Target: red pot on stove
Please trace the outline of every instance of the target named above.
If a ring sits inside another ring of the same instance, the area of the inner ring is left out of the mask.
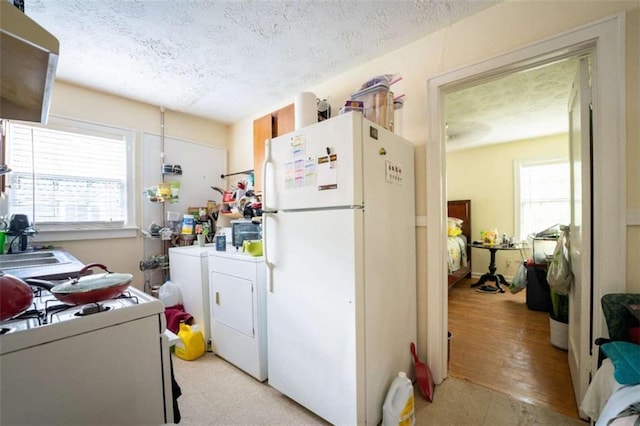
[[[21,279],[11,275],[0,272],[0,321],[4,321],[20,314],[27,310],[33,301],[33,289]]]
[[[65,282],[58,284],[43,280],[31,279],[25,280],[28,284],[44,288],[48,290],[61,302],[73,305],[81,305],[100,302],[118,297],[127,290],[130,284],[133,276],[127,273],[117,273],[111,272],[102,264],[92,263],[85,266],[78,274],[82,277],[70,279]],[[105,273],[83,276],[93,267],[99,267],[107,271]]]

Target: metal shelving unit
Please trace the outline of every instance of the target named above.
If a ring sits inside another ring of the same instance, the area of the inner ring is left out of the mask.
[[[153,235],[148,231],[144,231],[143,246],[143,260],[140,261],[140,270],[144,272],[144,291],[149,294],[155,295],[157,288],[165,282],[169,277],[169,249],[172,245],[172,239],[170,235],[168,239],[158,235]],[[161,182],[165,184],[165,176],[171,175],[173,176],[182,175],[182,168],[178,165],[172,165],[164,164],[165,136],[165,129],[164,118],[165,110],[161,106],[161,154],[163,161],[160,172]],[[156,204],[155,208],[161,209],[161,216],[164,223],[159,224],[163,228],[167,219],[166,201],[157,198],[153,201],[147,193],[147,199],[142,202]]]

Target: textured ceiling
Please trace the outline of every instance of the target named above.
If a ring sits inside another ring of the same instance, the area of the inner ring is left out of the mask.
[[[25,13],[60,40],[60,55],[57,73],[58,79],[166,108],[230,123],[253,115],[325,80],[491,6],[501,0],[429,0],[425,1],[313,0],[289,1],[267,0],[87,0],[25,0]],[[575,69],[575,61],[567,61],[516,74],[447,95],[445,104],[450,149],[462,149],[478,144],[524,139],[567,131],[566,106]]]
[[[506,142],[564,133],[568,133],[568,103],[573,80],[577,72],[578,59],[572,58],[562,61],[510,74],[495,80],[448,94],[445,98],[445,120],[447,125],[448,150],[464,149],[482,144]]]
[[[166,108],[230,123],[255,114],[298,93],[383,54],[396,49],[494,4],[500,0],[429,0],[425,1],[313,0],[292,1],[218,0],[25,0],[25,13],[60,40],[60,54],[57,72],[58,79]]]

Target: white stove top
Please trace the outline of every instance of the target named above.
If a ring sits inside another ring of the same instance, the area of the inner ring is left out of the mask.
[[[66,305],[56,299],[52,294],[45,290],[35,292],[33,307],[21,315],[12,319],[0,322],[0,328],[3,332],[0,336],[0,355],[51,341],[112,326],[145,317],[164,313],[164,306],[161,301],[131,286],[121,297],[101,302],[98,307],[94,304],[79,306],[72,306]],[[164,315],[160,315],[160,321],[164,321]],[[163,322],[160,326],[165,327]]]

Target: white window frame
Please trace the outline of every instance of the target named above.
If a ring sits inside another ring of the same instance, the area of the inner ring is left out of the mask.
[[[126,144],[126,196],[125,219],[118,227],[110,226],[80,224],[76,226],[72,224],[58,225],[34,224],[38,232],[34,238],[35,242],[71,241],[80,240],[137,237],[135,198],[136,189],[134,172],[135,154],[135,130],[122,128],[97,123],[50,115],[46,125],[35,123],[22,123],[30,126],[58,130],[66,132],[83,133],[91,135],[103,135],[108,134],[122,136]],[[28,219],[33,220],[33,216]]]
[[[539,166],[564,163],[569,163],[569,157],[555,156],[553,157],[549,157],[533,159],[519,160],[514,160],[514,234],[516,237],[526,241],[527,236],[521,237],[521,202],[520,179],[520,171],[523,166]],[[550,224],[551,227],[554,224]]]

